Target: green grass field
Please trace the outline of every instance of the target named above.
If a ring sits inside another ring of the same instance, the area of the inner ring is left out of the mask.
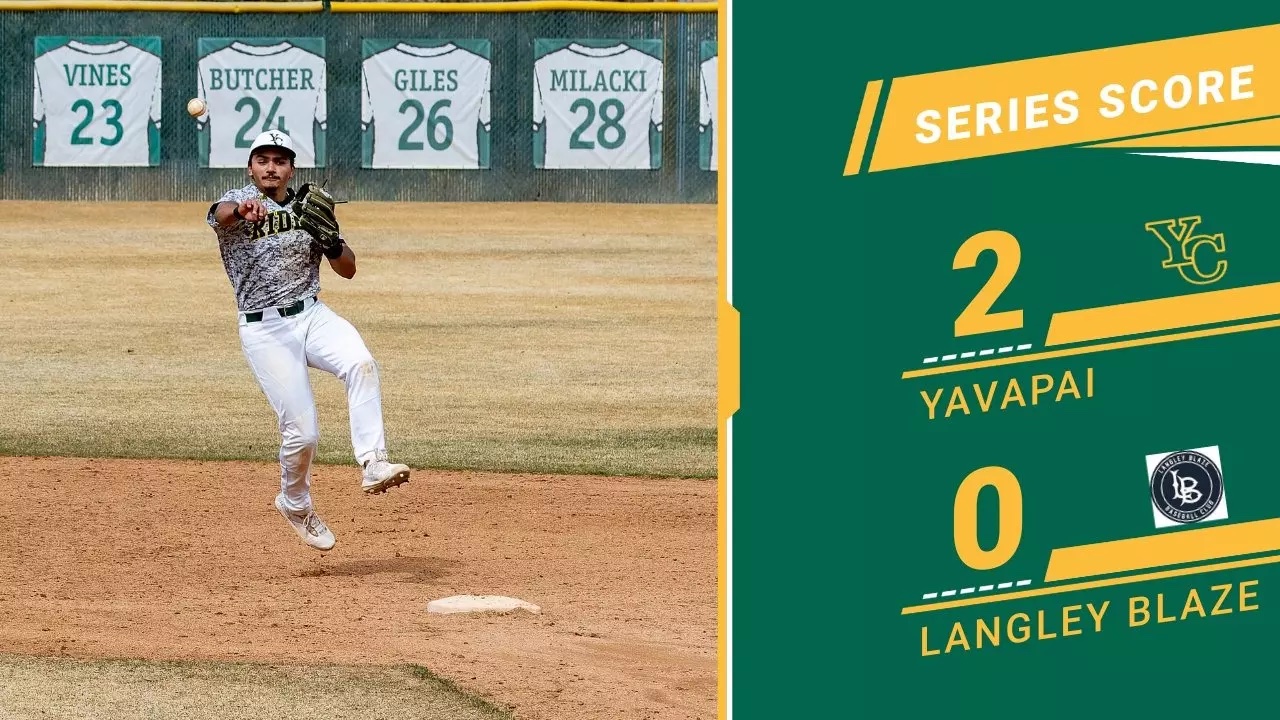
[[[381,367],[388,450],[413,467],[559,473],[713,477],[716,471],[715,206],[413,205],[364,203],[343,210],[360,268],[351,282],[322,267],[322,299],[357,326]],[[271,460],[279,448],[276,421],[240,353],[232,294],[200,204],[44,205],[4,201],[0,241],[6,249],[6,281],[0,285],[0,362],[7,368],[4,412],[0,414],[0,454]],[[335,377],[312,371],[321,428],[320,462],[352,463],[344,389]],[[145,213],[145,232],[139,232],[137,213]]]
[[[406,720],[498,720],[512,717],[510,713],[468,695],[421,666],[360,667],[286,666],[239,663],[187,663],[116,660],[85,661],[51,658],[30,658],[0,655],[0,716],[7,718],[57,718],[64,720],[128,719],[133,720],[256,720],[289,717]]]

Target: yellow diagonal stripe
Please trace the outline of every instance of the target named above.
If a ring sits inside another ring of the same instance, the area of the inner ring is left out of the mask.
[[[1045,344],[1051,346],[1173,330],[1219,323],[1235,322],[1247,319],[1280,314],[1280,283],[1264,284],[1058,313],[1052,315]]]
[[[1217,327],[1082,346],[1006,357],[997,359],[938,366],[906,371],[901,375],[904,380],[922,377],[962,372],[1000,366],[1027,363],[1058,358],[1097,353],[1225,335],[1265,330],[1280,327],[1280,320],[1272,320]]]
[[[1044,581],[1051,582],[1219,559],[1229,557],[1267,552],[1280,551],[1280,519],[1265,520],[1212,527],[1056,549],[1052,550]]]
[[[1280,554],[1244,559],[1199,566],[1181,568],[1038,588],[995,595],[969,597],[959,600],[932,603],[903,607],[901,614],[906,615],[945,610],[962,607],[987,604],[1108,587],[1160,580],[1164,579],[1280,563]]]
[[[883,80],[868,81],[857,120],[851,144],[844,171],[845,176],[853,175],[859,172],[869,139],[871,126],[879,100],[883,85]]]

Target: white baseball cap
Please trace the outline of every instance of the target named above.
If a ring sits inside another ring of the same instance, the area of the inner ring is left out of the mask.
[[[292,159],[296,159],[296,153],[293,147],[292,139],[286,133],[276,130],[261,133],[252,144],[249,156],[251,158],[261,149],[269,147],[277,148],[283,151]]]

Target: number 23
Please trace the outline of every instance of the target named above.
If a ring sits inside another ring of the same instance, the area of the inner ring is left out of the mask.
[[[74,129],[71,136],[71,145],[92,145],[95,139],[81,135],[94,120],[94,105],[88,99],[79,99],[74,102],[71,107],[72,112],[79,114],[81,110],[85,111],[85,117]],[[113,146],[119,143],[124,134],[124,129],[119,120],[122,114],[122,106],[116,99],[107,99],[102,102],[102,107],[111,113],[105,119],[105,123],[115,130],[113,136],[98,138],[99,143],[106,146]]]

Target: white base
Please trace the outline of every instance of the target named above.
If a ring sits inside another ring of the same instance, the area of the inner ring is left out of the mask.
[[[540,612],[540,607],[515,598],[495,596],[457,595],[428,602],[427,609],[428,613],[447,614],[470,612],[509,612],[519,609],[523,609],[536,614]]]

